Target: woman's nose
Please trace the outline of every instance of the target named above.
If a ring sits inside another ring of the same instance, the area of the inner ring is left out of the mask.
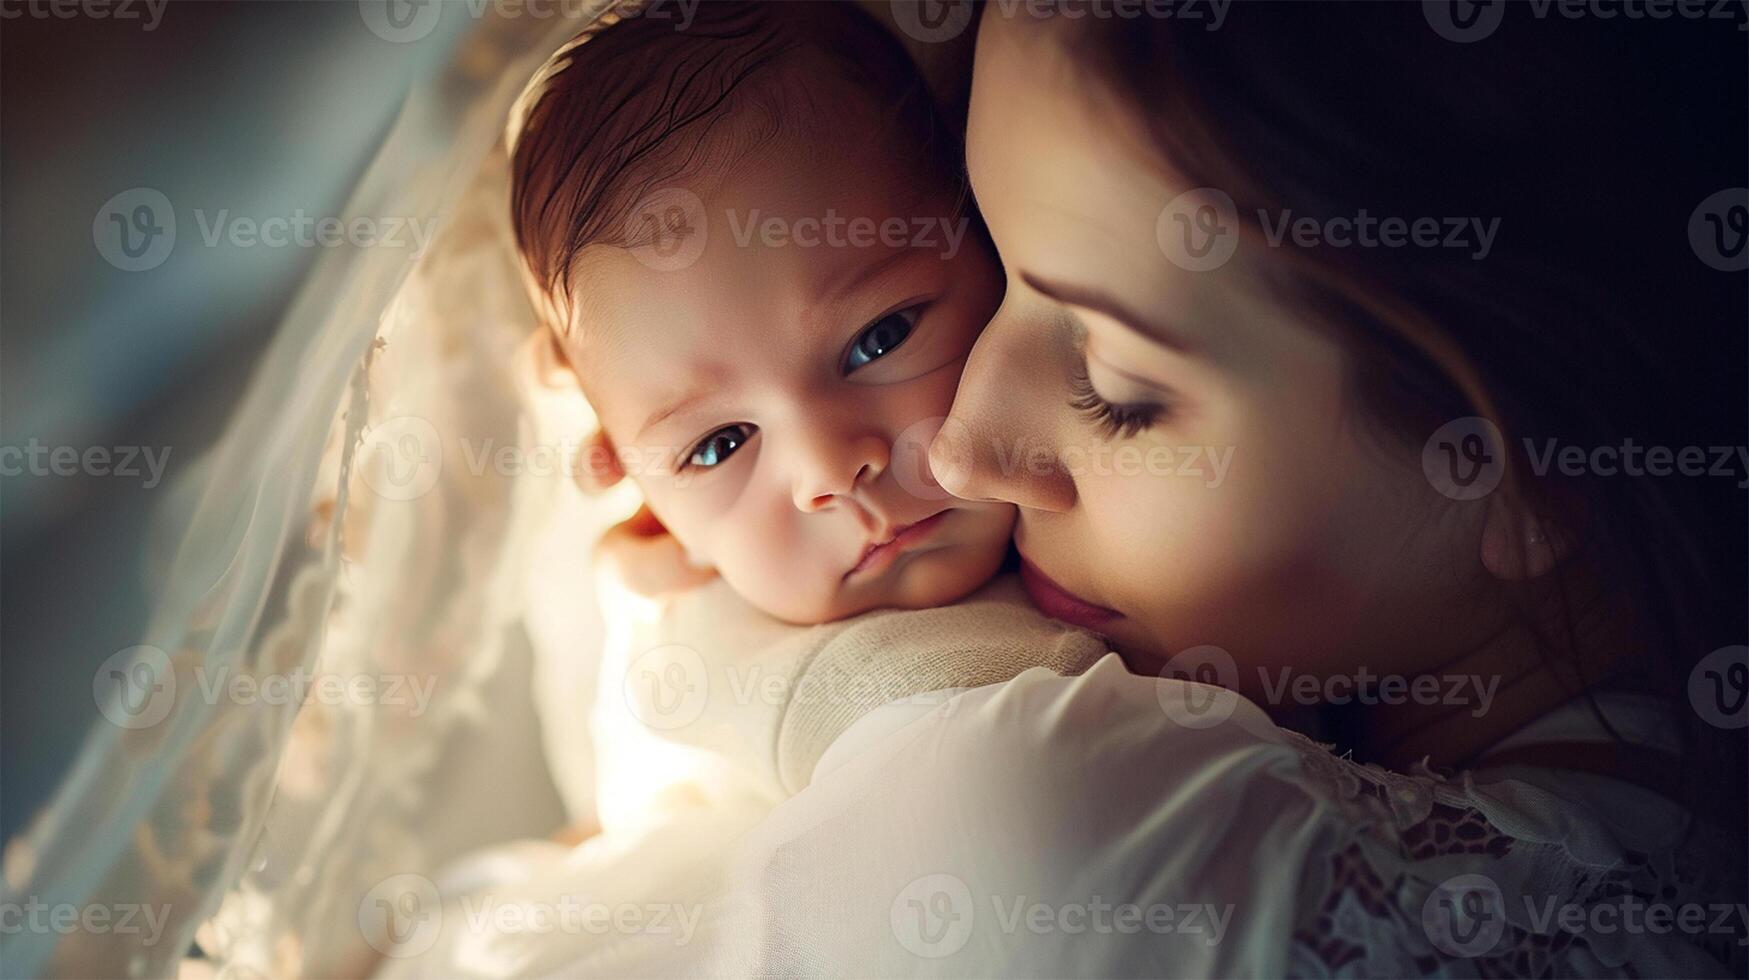
[[[794,503],[803,512],[818,511],[876,480],[889,467],[891,449],[887,439],[871,434],[849,435],[823,427],[813,433],[803,450],[794,485]]]
[[[1038,380],[1063,377],[1064,366],[1047,326],[1015,320],[999,312],[977,341],[967,361],[950,415],[928,450],[931,470],[943,489],[962,499],[1006,501],[1031,510],[1066,511],[1076,502],[1076,490],[1072,479],[1059,463],[1056,441],[1061,415],[1069,407],[1059,385]]]

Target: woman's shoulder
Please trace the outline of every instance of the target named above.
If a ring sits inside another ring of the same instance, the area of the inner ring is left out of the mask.
[[[1253,704],[1220,688],[1130,674],[1113,655],[1076,677],[1031,670],[1003,684],[968,691],[925,710],[914,706],[866,716],[824,757],[812,787],[785,807],[811,825],[826,811],[841,830],[847,813],[873,818],[862,835],[885,868],[934,869],[954,903],[971,902],[973,934],[982,929],[976,915],[1020,894],[1054,907],[1122,898],[1139,911],[1204,923],[1201,933],[1167,930],[1150,945],[1121,939],[1068,943],[1059,935],[993,933],[987,950],[1001,957],[1022,947],[1063,973],[1159,971],[1263,974],[1431,975],[1497,966],[1516,972],[1565,974],[1593,967],[1698,975],[1718,971],[1743,929],[1735,911],[1727,928],[1612,930],[1624,894],[1660,895],[1675,923],[1701,915],[1708,884],[1670,827],[1628,826],[1607,811],[1607,799],[1564,793],[1521,780],[1394,771],[1356,763],[1275,724]],[[783,845],[786,861],[802,860],[809,846],[792,838]],[[839,845],[833,859],[840,872],[856,852]]]

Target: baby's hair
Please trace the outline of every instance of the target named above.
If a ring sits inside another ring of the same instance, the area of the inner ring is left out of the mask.
[[[922,174],[964,194],[958,136],[943,123],[928,86],[896,38],[852,5],[832,3],[721,2],[701,4],[685,31],[666,19],[629,16],[560,56],[560,63],[530,107],[512,151],[511,214],[517,248],[543,308],[561,319],[546,326],[569,336],[576,262],[590,246],[634,247],[626,226],[644,196],[716,165],[722,169],[780,132],[794,133],[845,107],[819,104],[820,90],[792,70],[800,60],[809,69],[823,68],[869,97],[865,111],[916,156]],[[734,115],[751,123],[727,133],[719,124]]]

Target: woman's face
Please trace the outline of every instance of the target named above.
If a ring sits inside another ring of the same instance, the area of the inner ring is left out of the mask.
[[[930,457],[943,486],[963,496],[1011,501],[1021,507],[1016,537],[1033,600],[1049,614],[1098,629],[1147,670],[1191,646],[1217,645],[1236,659],[1241,689],[1256,690],[1261,669],[1331,675],[1361,667],[1401,672],[1432,665],[1486,626],[1459,600],[1482,573],[1469,509],[1449,509],[1421,475],[1419,447],[1394,447],[1358,417],[1346,392],[1344,355],[1336,342],[1274,299],[1261,280],[1271,258],[1262,242],[1243,242],[1231,260],[1210,271],[1190,271],[1168,258],[1155,229],[1168,203],[1191,187],[1173,178],[1133,120],[1075,72],[1047,26],[986,15],[976,54],[968,137],[968,162],[973,188],[1005,267],[1007,296],[969,358],[951,416]],[[1434,650],[1428,635],[1451,640]]]

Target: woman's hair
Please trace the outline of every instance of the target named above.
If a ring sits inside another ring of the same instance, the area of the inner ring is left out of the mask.
[[[1743,277],[1704,265],[1689,237],[1689,216],[1710,194],[1745,183],[1744,48],[1735,21],[1571,19],[1513,3],[1492,35],[1463,43],[1438,33],[1423,3],[1236,4],[1220,31],[1192,22],[1079,19],[1066,28],[1063,41],[1095,92],[1107,92],[1146,122],[1163,159],[1191,185],[1219,188],[1233,197],[1242,226],[1260,211],[1322,219],[1357,216],[1499,219],[1497,235],[1485,259],[1466,248],[1279,248],[1282,288],[1347,348],[1354,401],[1399,451],[1419,449],[1440,424],[1476,414],[1493,420],[1505,435],[1509,474],[1501,490],[1577,542],[1561,572],[1583,568],[1634,621],[1642,670],[1690,723],[1690,801],[1735,794],[1727,809],[1741,813],[1744,733],[1711,728],[1686,706],[1689,674],[1699,657],[1745,639],[1745,528],[1741,462],[1732,460],[1729,476],[1570,475],[1530,466],[1549,447],[1744,446],[1745,287]],[[1547,654],[1586,668],[1570,623],[1538,631]]]
[[[780,133],[806,133],[821,120],[855,113],[890,131],[895,146],[928,178],[964,191],[960,138],[941,121],[931,91],[901,45],[873,19],[852,5],[746,0],[701,3],[684,30],[665,18],[637,16],[637,4],[627,5],[627,16],[567,51],[528,111],[512,153],[511,213],[516,245],[536,288],[567,318],[577,285],[572,281],[578,257],[592,245],[635,247],[628,225],[640,200],[671,182],[730,167],[736,158]],[[817,85],[821,71],[837,77],[863,96],[857,106],[827,104],[838,88]],[[569,323],[548,324],[567,332]]]

